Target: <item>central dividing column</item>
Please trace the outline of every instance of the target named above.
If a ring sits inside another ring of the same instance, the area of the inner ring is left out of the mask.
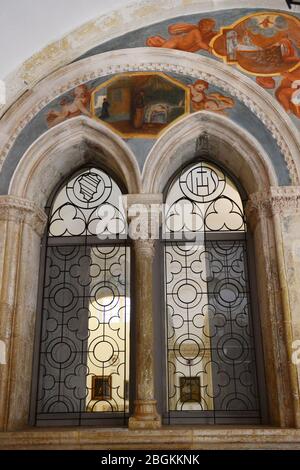
[[[134,275],[135,289],[136,323],[136,399],[134,403],[134,414],[129,420],[129,428],[134,429],[155,429],[161,427],[161,419],[157,411],[157,402],[155,398],[154,381],[154,353],[153,320],[153,260],[155,252],[155,242],[158,237],[159,211],[161,195],[150,195],[132,195],[128,197],[129,209],[129,215],[131,213],[131,229],[130,234],[133,239],[135,276]]]

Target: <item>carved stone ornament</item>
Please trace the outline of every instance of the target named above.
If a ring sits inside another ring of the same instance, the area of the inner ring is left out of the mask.
[[[246,210],[247,219],[266,217],[271,217],[277,214],[284,216],[294,214],[300,212],[300,187],[296,186],[283,187],[271,187],[267,192],[259,192],[251,194],[247,203]]]
[[[18,224],[24,223],[29,225],[39,236],[42,236],[47,221],[47,217],[45,213],[34,203],[26,199],[19,198],[12,196],[0,196],[0,220],[8,221],[12,221]]]

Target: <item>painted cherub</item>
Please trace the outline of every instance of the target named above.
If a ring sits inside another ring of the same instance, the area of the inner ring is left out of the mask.
[[[279,86],[275,91],[275,95],[280,104],[281,104],[287,113],[295,113],[295,107],[292,105],[295,104],[296,98],[298,94],[297,92],[299,88],[300,84],[300,66],[292,72],[286,72],[282,73],[282,77],[283,77]],[[298,110],[297,113],[298,116]]]
[[[189,85],[191,97],[191,101],[192,107],[194,111],[206,110],[214,112],[222,112],[226,109],[234,107],[234,100],[230,97],[225,96],[217,92],[207,94],[207,91],[210,85],[205,81],[200,79],[195,81],[192,85]]]
[[[89,110],[90,94],[86,85],[81,85],[76,87],[73,91],[73,101],[70,102],[66,97],[63,97],[60,102],[60,110],[50,110],[47,115],[47,119],[48,127],[52,127],[64,121],[65,119],[83,114],[88,116],[92,116]]]
[[[219,32],[214,30],[215,24],[215,20],[211,18],[202,18],[197,25],[185,23],[177,23],[169,26],[168,31],[170,36],[167,40],[161,36],[152,36],[146,39],[146,45],[152,47],[159,47],[175,49],[190,52],[195,52],[201,50],[211,51],[209,44],[212,38],[216,36]]]

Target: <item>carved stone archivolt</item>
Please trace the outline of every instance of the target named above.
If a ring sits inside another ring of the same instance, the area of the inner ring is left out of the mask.
[[[210,58],[175,50],[165,51],[149,48],[135,48],[124,51],[117,51],[100,54],[81,60],[61,69],[53,76],[36,85],[28,97],[15,103],[9,116],[4,116],[1,121],[0,132],[4,137],[1,143],[3,149],[0,155],[0,164],[3,164],[18,135],[31,120],[49,103],[58,96],[81,84],[97,78],[123,72],[138,71],[158,71],[173,73],[207,81],[235,97],[251,110],[271,133],[281,151],[288,167],[292,183],[297,185],[299,181],[299,172],[296,164],[299,152],[299,142],[298,131],[290,119],[285,115],[276,100],[264,90],[256,85],[253,81],[236,70],[230,69],[225,65]]]

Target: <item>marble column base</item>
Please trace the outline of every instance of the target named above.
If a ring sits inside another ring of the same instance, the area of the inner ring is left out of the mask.
[[[129,418],[129,423],[128,425],[129,429],[157,429],[161,427],[161,416],[157,413],[156,404],[157,404],[156,400],[135,400],[135,412],[133,417]]]

